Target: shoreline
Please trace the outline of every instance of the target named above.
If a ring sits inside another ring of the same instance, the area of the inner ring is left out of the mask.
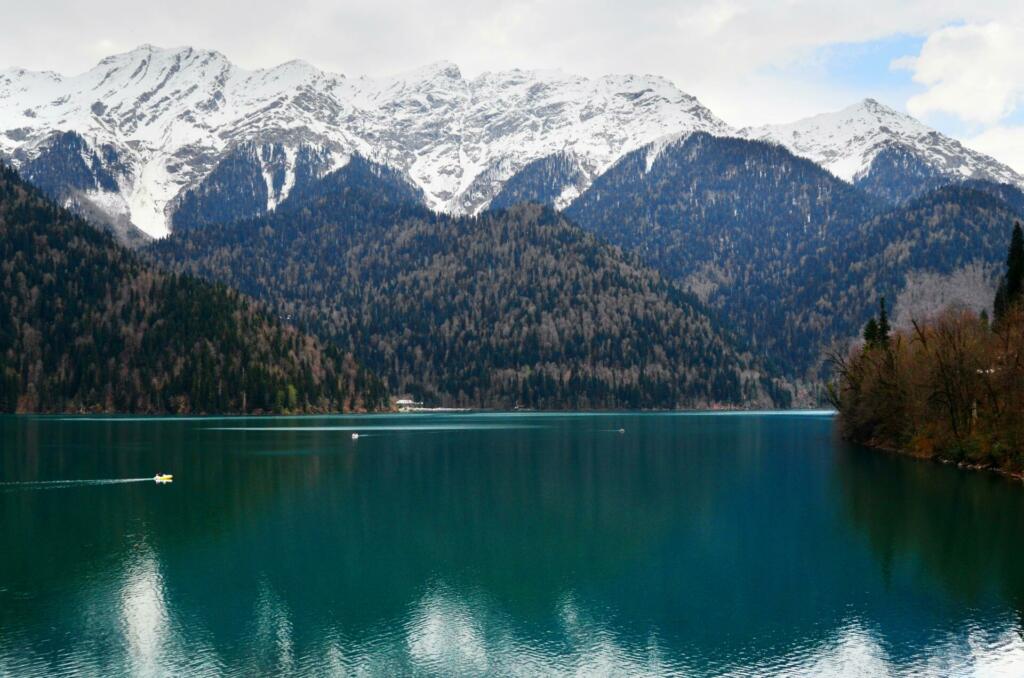
[[[864,442],[840,436],[845,441],[863,448],[873,453],[881,452],[911,459],[915,461],[932,463],[955,467],[959,470],[973,472],[985,472],[997,475],[1006,479],[1024,483],[1024,471],[1013,471],[994,466],[947,459],[936,456],[923,456],[915,454],[905,449],[897,448],[877,443]]]
[[[256,412],[211,412],[207,413],[141,412],[94,410],[36,411],[0,412],[0,416],[49,417],[118,417],[151,418],[268,418],[322,417],[442,414],[593,414],[597,415],[644,414],[735,415],[796,415],[837,416],[837,411],[833,409],[807,408],[769,409],[752,408],[748,409],[697,408],[687,409],[534,409],[442,408],[421,408],[338,411],[317,411],[286,413]]]

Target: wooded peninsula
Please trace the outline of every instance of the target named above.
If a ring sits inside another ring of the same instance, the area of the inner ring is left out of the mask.
[[[863,342],[846,354],[832,354],[837,379],[829,388],[831,400],[838,411],[842,435],[852,441],[872,447],[890,449],[969,467],[988,468],[1017,476],[1024,475],[1024,270],[1024,236],[1019,222],[1014,225],[1006,266],[993,303],[993,317],[963,308],[952,307],[933,317],[913,320],[910,328],[892,329],[883,298],[877,315],[864,327]]]

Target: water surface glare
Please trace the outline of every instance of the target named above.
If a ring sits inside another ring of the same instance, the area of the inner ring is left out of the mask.
[[[0,417],[0,675],[672,675],[701,676],[826,675],[1024,675],[1024,488],[1019,483],[845,446],[834,439],[829,412],[732,414],[437,414],[294,418]],[[156,472],[175,474],[170,486],[151,482]]]

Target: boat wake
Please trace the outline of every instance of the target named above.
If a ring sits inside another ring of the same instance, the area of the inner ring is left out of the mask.
[[[0,482],[0,491],[56,489],[70,487],[109,485],[142,482],[153,482],[153,477],[145,477],[143,478],[97,479],[67,480],[32,481],[20,481]]]

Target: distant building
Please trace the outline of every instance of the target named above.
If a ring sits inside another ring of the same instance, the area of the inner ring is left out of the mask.
[[[400,398],[395,401],[395,404],[400,411],[406,411],[423,408],[423,403],[409,398]]]

